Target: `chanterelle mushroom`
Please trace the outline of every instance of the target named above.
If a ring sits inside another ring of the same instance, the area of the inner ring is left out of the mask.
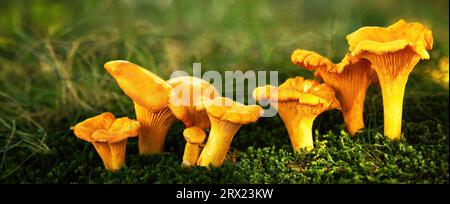
[[[137,119],[141,125],[139,132],[139,153],[143,154],[162,153],[164,149],[164,142],[169,128],[176,119],[169,108],[168,103],[172,88],[167,82],[151,72],[135,64],[125,61],[117,60],[108,62],[104,66],[105,68],[116,81],[125,94],[133,100]]]
[[[313,149],[313,145],[312,128],[314,119],[321,113],[325,111],[337,108],[340,109],[340,105],[338,101],[335,97],[335,93],[332,87],[327,84],[320,84],[313,80],[304,80],[303,77],[295,77],[287,80],[281,85],[278,87],[268,85],[256,88],[253,92],[253,96],[257,101],[261,100],[265,100],[269,101],[271,105],[277,107],[278,112],[286,127],[294,150],[295,151],[305,148],[309,150]]]
[[[186,128],[183,132],[184,137],[186,141],[185,149],[184,151],[182,164],[185,166],[192,166],[196,165],[202,146],[203,143],[206,138],[206,134],[202,129],[198,127],[192,126],[193,127]]]
[[[125,158],[127,139],[130,137],[134,137],[138,135],[139,123],[126,117],[116,119],[112,113],[107,112],[85,120],[72,127],[75,135],[79,138],[88,142],[92,143],[100,156],[106,169],[113,171],[120,169],[125,163]]]
[[[239,128],[243,125],[257,121],[263,111],[261,107],[256,105],[244,105],[224,97],[217,97],[213,99],[202,100],[203,106],[207,112],[211,122],[211,130],[207,140],[207,142],[203,149],[197,162],[197,165],[202,166],[209,166],[210,164],[216,167],[222,165],[225,159],[232,140]]]
[[[429,59],[429,53],[426,51],[432,49],[433,39],[431,30],[418,23],[408,23],[404,20],[400,20],[387,28],[381,27],[364,27],[347,36],[347,39],[352,57],[363,58],[371,62],[371,66],[376,72],[381,86],[382,92],[384,115],[384,134],[391,139],[400,139],[401,135],[402,111],[404,92],[408,77],[411,72],[420,59]]]
[[[206,110],[201,108],[201,98],[205,98],[212,99],[220,95],[219,94],[215,87],[203,80],[199,78],[187,76],[179,77],[168,80],[168,82],[173,88],[169,102],[169,107],[174,115],[185,124],[187,129],[184,131],[184,135],[187,142],[184,153],[183,160],[183,165],[187,166],[196,165],[196,161],[200,152],[200,149],[199,145],[203,143],[204,137],[200,143],[192,143],[190,138],[202,137],[205,134],[202,129],[209,129],[211,125]],[[202,134],[196,136],[195,133]]]
[[[364,101],[367,89],[372,82],[376,77],[376,73],[370,66],[370,62],[364,59],[351,59],[347,54],[340,63],[335,64],[329,59],[311,51],[297,49],[292,54],[291,59],[294,64],[304,67],[310,70],[316,70],[315,74],[323,79],[325,83],[330,85],[336,90],[336,97],[339,101],[342,108],[341,112],[342,112],[346,127],[350,135],[354,136],[359,130],[364,128],[363,112],[364,110]]]

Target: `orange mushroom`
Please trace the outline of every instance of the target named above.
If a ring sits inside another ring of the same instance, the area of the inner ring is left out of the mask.
[[[206,133],[201,128],[194,126],[187,128],[183,131],[183,135],[186,141],[185,150],[184,149],[183,160],[182,165],[188,167],[196,165],[197,161],[203,145],[203,143],[206,138]]]
[[[199,78],[187,76],[178,77],[168,80],[168,82],[173,88],[169,102],[169,107],[176,118],[180,120],[185,124],[186,128],[183,134],[187,142],[186,145],[183,158],[183,166],[189,166],[196,165],[196,163],[200,149],[199,145],[203,143],[204,137],[201,136],[205,134],[203,129],[209,129],[211,126],[210,121],[206,112],[201,106],[201,98],[213,99],[219,95],[218,91],[209,83]],[[199,134],[201,135],[194,135]]]
[[[287,80],[281,85],[277,87],[269,85],[258,87],[253,91],[253,96],[256,101],[267,100],[272,105],[277,108],[279,114],[287,129],[294,151],[298,151],[304,148],[309,151],[314,148],[313,142],[312,129],[314,119],[320,114],[325,111],[333,109],[340,109],[339,101],[335,97],[335,93],[332,87],[327,84],[320,84],[313,80],[304,80],[303,77],[295,77]]]
[[[116,119],[112,113],[106,112],[91,118],[89,118],[79,123],[71,128],[77,137],[88,142],[92,143],[100,156],[106,169],[113,171],[120,169],[125,163],[126,146],[128,138],[137,136],[140,125],[137,121],[124,117]]]
[[[364,105],[364,101],[367,89],[376,77],[376,73],[370,66],[370,62],[364,59],[351,59],[349,55],[345,56],[340,63],[335,64],[327,58],[320,55],[314,52],[305,50],[297,49],[292,54],[291,59],[294,64],[304,67],[310,70],[316,70],[315,74],[323,79],[324,82],[332,86],[336,92],[336,97],[339,101],[342,108],[341,112],[342,112],[346,127],[351,136],[353,136],[359,131],[364,128],[364,121],[363,117]]]
[[[405,87],[410,73],[413,69],[420,59],[429,59],[430,57],[427,51],[432,49],[433,39],[431,30],[418,23],[409,23],[403,20],[400,20],[387,28],[381,27],[364,27],[347,36],[347,39],[352,57],[366,59],[371,62],[371,66],[376,72],[381,86],[382,92],[384,115],[384,133],[389,139],[398,140],[401,136],[402,110]]]
[[[125,94],[133,100],[137,119],[141,125],[139,132],[139,153],[143,154],[162,153],[164,149],[164,143],[168,130],[176,119],[168,106],[170,94],[172,90],[172,88],[167,82],[151,72],[135,64],[125,61],[117,60],[105,63],[104,68],[111,74]]]
[[[221,166],[225,159],[233,138],[236,133],[242,125],[257,121],[263,111],[261,107],[256,105],[244,105],[234,101],[231,99],[223,97],[217,97],[213,99],[203,98],[202,99],[202,107],[206,110],[211,122],[211,130],[206,143],[197,161],[197,165],[202,166],[209,166],[210,164],[215,167]]]

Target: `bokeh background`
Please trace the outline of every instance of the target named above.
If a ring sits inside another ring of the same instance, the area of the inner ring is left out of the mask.
[[[110,179],[116,177],[101,170],[101,163],[90,145],[75,139],[69,128],[83,119],[108,110],[117,115],[135,116],[132,104],[102,67],[108,60],[123,59],[139,64],[166,79],[176,70],[192,71],[192,62],[202,62],[202,70],[278,70],[280,83],[289,77],[298,76],[313,78],[312,74],[291,64],[290,55],[295,48],[311,49],[338,62],[347,51],[346,35],[363,26],[388,26],[400,19],[422,23],[433,31],[434,45],[430,60],[420,62],[410,76],[405,96],[404,127],[406,143],[419,150],[423,145],[439,148],[436,153],[445,155],[421,155],[429,160],[423,165],[437,164],[435,173],[442,176],[433,180],[431,172],[415,175],[420,170],[399,168],[412,173],[403,180],[392,174],[381,174],[376,170],[361,173],[365,179],[357,180],[352,174],[344,181],[337,179],[346,175],[333,172],[331,182],[371,182],[367,175],[379,178],[375,182],[448,182],[448,99],[449,13],[447,0],[422,1],[418,0],[369,0],[365,1],[353,0],[338,1],[318,0],[279,1],[271,0],[230,0],[224,1],[188,0],[119,1],[107,0],[90,1],[22,0],[0,0],[0,182],[11,183],[131,182],[181,183],[186,182],[214,182],[214,176],[218,182],[269,182],[305,183],[314,182],[314,175],[300,170],[299,175],[306,175],[305,180],[285,180],[276,176],[268,179],[269,171],[263,164],[260,174],[264,175],[262,179],[256,176],[251,180],[221,177],[213,173],[203,180],[192,180],[193,173],[178,169],[163,178],[134,176],[142,180]],[[290,152],[288,138],[279,118],[269,118],[243,129],[233,143],[237,152],[244,152],[241,158],[258,148],[271,147],[267,156],[257,157],[265,161],[280,149]],[[166,148],[169,155],[143,159],[131,156],[131,163],[126,171],[134,171],[140,168],[166,168],[178,163],[184,142],[179,136],[183,128],[179,123],[170,131]],[[366,121],[374,134],[364,134],[360,140],[346,142],[365,144],[382,131],[381,95],[377,89],[370,89],[368,95],[369,104],[366,108]],[[316,134],[326,134],[329,129],[335,134],[342,132],[342,119],[337,111],[332,111],[318,118],[315,124]],[[299,163],[285,168],[295,171],[306,167]],[[129,142],[129,154],[136,154],[135,142]],[[345,166],[343,162],[334,166]],[[229,161],[233,164],[233,156]]]

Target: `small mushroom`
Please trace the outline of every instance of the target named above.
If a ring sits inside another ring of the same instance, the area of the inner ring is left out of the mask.
[[[203,129],[209,129],[211,126],[206,110],[201,108],[201,98],[205,98],[212,99],[220,95],[219,94],[215,87],[203,80],[199,78],[187,76],[179,77],[168,80],[168,82],[173,88],[169,102],[169,107],[176,118],[182,121],[186,127],[184,134],[187,142],[183,158],[183,165],[186,166],[196,165],[196,161],[198,157],[200,147],[197,147],[203,142],[204,137],[200,143],[190,144],[189,138],[201,138],[204,133]],[[197,136],[195,134],[197,133],[202,134]],[[189,130],[192,126],[193,130]],[[189,132],[188,136],[185,135]],[[194,149],[193,145],[196,146]]]
[[[314,148],[313,142],[312,129],[314,119],[320,114],[325,111],[333,109],[340,109],[340,105],[338,101],[335,97],[335,93],[332,87],[327,84],[321,84],[313,80],[304,80],[303,77],[295,77],[287,80],[281,85],[277,87],[269,85],[258,87],[253,91],[253,96],[256,101],[266,100],[273,106],[277,108],[279,114],[287,129],[294,151],[298,151],[304,148],[309,151]]]
[[[381,86],[383,102],[384,116],[384,133],[389,139],[398,140],[401,136],[402,110],[405,87],[410,73],[418,62],[422,59],[429,59],[430,57],[427,51],[432,49],[433,39],[431,30],[418,23],[409,23],[403,20],[400,20],[387,28],[381,27],[364,27],[346,36],[352,57],[366,59],[371,62],[371,66],[376,72]]]
[[[363,116],[364,106],[364,102],[366,91],[369,86],[376,78],[376,73],[370,66],[370,62],[364,59],[351,59],[349,55],[345,56],[340,63],[335,64],[329,59],[311,51],[297,49],[292,54],[291,59],[294,64],[304,67],[310,70],[316,70],[315,75],[318,76],[324,80],[324,82],[332,86],[336,92],[336,97],[339,101],[342,108],[341,112],[342,112],[346,127],[351,136],[353,136],[359,131],[364,128],[364,121]]]
[[[114,115],[108,111],[99,115],[87,119],[70,128],[74,131],[74,133],[78,138],[86,141],[92,143],[100,156],[106,169],[111,171],[115,171],[121,168],[125,163],[126,146],[128,138],[137,136],[140,125],[137,121],[124,117],[116,119]]]
[[[142,154],[163,153],[164,149],[164,143],[168,130],[176,119],[169,108],[168,103],[172,88],[167,82],[151,72],[135,64],[121,60],[106,62],[104,67],[116,81],[125,94],[133,100],[137,119],[141,125],[139,132],[139,153]]]
[[[246,105],[236,102],[231,99],[223,97],[217,97],[213,99],[202,98],[202,104],[205,109],[206,110],[211,122],[211,130],[207,140],[207,142],[203,149],[197,162],[197,165],[202,166],[209,166],[210,164],[215,167],[221,166],[225,159],[231,143],[234,136],[241,126],[250,123],[257,121],[263,111],[261,107],[256,105]]]
[[[201,128],[193,126],[190,127],[185,129],[183,132],[184,137],[186,141],[186,144],[184,152],[182,165],[188,167],[196,165],[203,143],[206,138],[206,133]]]

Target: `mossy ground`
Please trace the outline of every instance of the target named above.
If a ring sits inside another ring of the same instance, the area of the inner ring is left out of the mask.
[[[40,0],[31,2],[21,1],[5,1],[0,10],[0,183],[449,183],[449,94],[447,89],[429,75],[429,70],[438,70],[439,61],[448,56],[448,1],[421,2],[402,1],[385,4],[375,1],[326,1],[178,1],[170,3],[155,1],[150,3],[121,1],[57,1]],[[403,139],[399,142],[392,142],[383,137],[383,117],[381,96],[378,87],[371,87],[366,98],[365,113],[366,131],[351,139],[345,132],[340,113],[335,110],[324,113],[317,118],[314,124],[315,147],[313,151],[293,155],[284,125],[278,116],[271,118],[261,118],[257,123],[243,126],[236,135],[226,161],[222,167],[208,170],[200,167],[187,169],[180,166],[184,143],[182,137],[183,125],[177,121],[169,132],[164,155],[138,156],[136,139],[130,139],[127,148],[127,166],[114,174],[104,170],[100,159],[91,145],[76,138],[70,130],[71,126],[84,119],[108,110],[119,116],[125,115],[134,118],[133,105],[102,67],[104,62],[115,59],[125,59],[142,65],[167,79],[172,71],[179,69],[190,71],[193,62],[202,62],[202,70],[278,70],[280,83],[289,77],[300,76],[311,78],[312,74],[291,64],[290,53],[296,48],[310,49],[337,60],[347,51],[345,35],[364,25],[388,25],[400,18],[426,23],[432,29],[435,41],[430,60],[420,62],[410,76],[405,93],[403,121]]]

